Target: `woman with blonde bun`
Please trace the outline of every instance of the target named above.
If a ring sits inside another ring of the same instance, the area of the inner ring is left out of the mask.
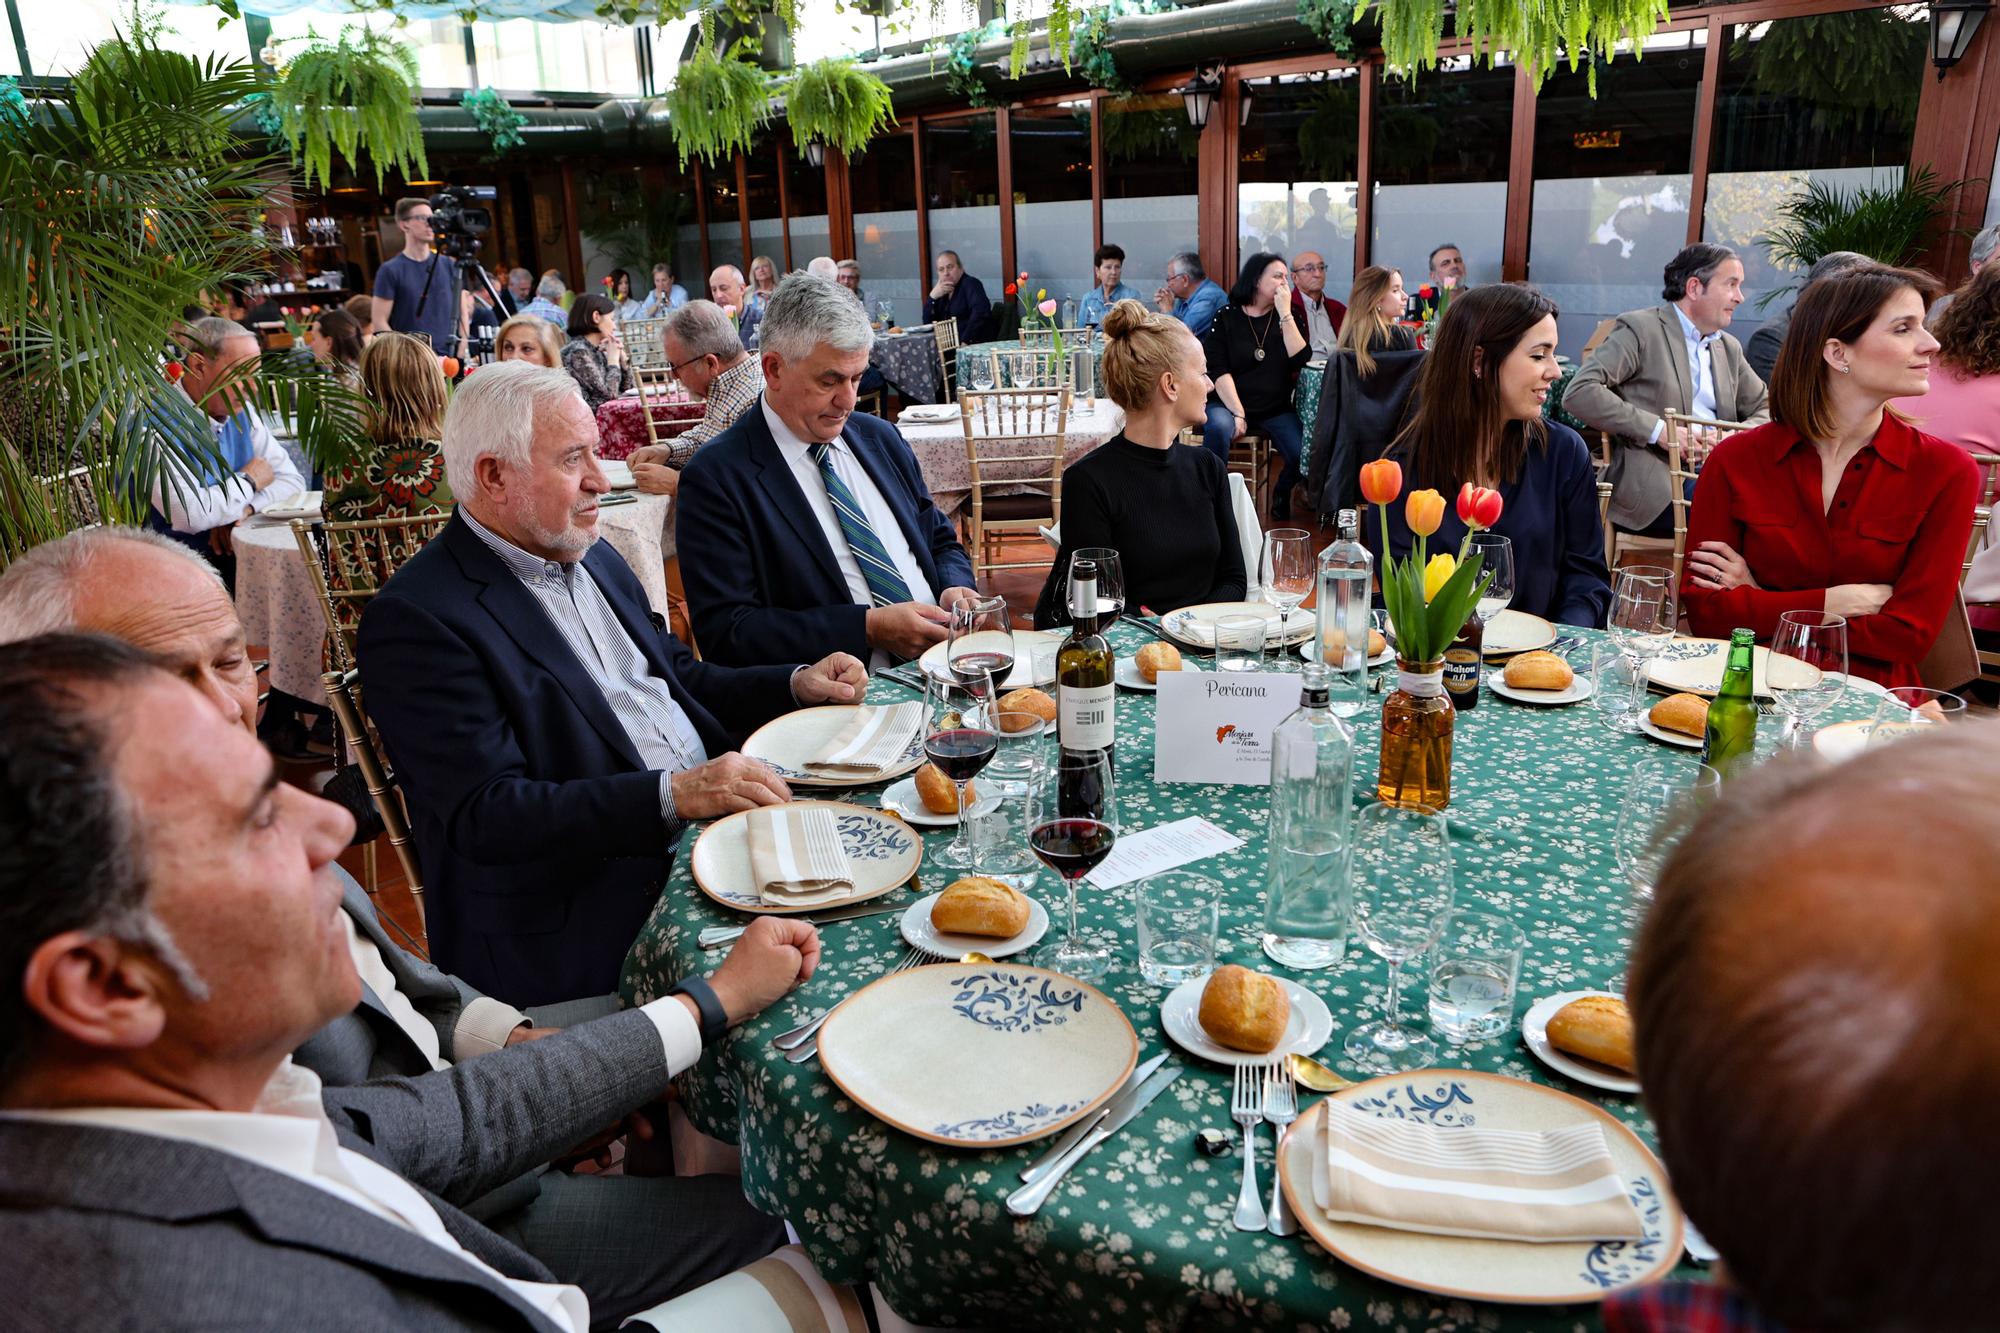
[[[1061,517],[1062,546],[1035,609],[1037,627],[1067,623],[1066,590],[1071,551],[1107,546],[1120,551],[1128,608],[1159,613],[1202,602],[1243,600],[1247,580],[1223,462],[1199,445],[1211,387],[1202,346],[1183,324],[1130,298],[1116,302],[1104,316],[1102,373],[1108,396],[1127,414],[1124,430],[1065,471]],[[1196,430],[1192,448],[1179,443],[1183,431]]]

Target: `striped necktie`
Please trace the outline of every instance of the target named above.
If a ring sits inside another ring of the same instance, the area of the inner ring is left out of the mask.
[[[810,453],[819,470],[842,531],[862,572],[874,605],[885,606],[913,601],[911,592],[864,515],[861,506],[848,486],[838,476],[833,465],[830,443],[821,442],[810,444]]]

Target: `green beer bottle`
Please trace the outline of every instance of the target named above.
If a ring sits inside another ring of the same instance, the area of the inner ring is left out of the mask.
[[[1702,760],[1726,777],[1740,764],[1753,759],[1758,710],[1753,691],[1754,633],[1751,629],[1739,628],[1732,632],[1726,667],[1719,692],[1708,708]]]

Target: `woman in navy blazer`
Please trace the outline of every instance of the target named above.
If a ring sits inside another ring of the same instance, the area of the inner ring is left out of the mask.
[[[1493,529],[1512,543],[1516,580],[1513,608],[1565,624],[1602,627],[1611,601],[1591,455],[1578,433],[1541,415],[1549,386],[1561,375],[1556,359],[1557,307],[1537,290],[1512,284],[1472,288],[1451,302],[1419,378],[1415,415],[1386,455],[1403,464],[1406,491],[1431,487],[1447,497],[1447,511],[1429,549],[1455,551],[1465,532],[1450,502],[1464,483],[1498,489],[1504,500],[1503,515]],[[1389,508],[1389,541],[1397,556],[1407,555],[1413,544],[1400,504]],[[1364,537],[1374,542],[1380,526],[1364,522]]]

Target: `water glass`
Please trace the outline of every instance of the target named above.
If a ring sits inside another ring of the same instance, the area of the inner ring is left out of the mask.
[[[1389,963],[1389,984],[1382,1017],[1350,1030],[1342,1048],[1349,1062],[1379,1074],[1423,1067],[1436,1059],[1436,1044],[1424,1031],[1400,1023],[1401,965],[1433,947],[1452,909],[1455,892],[1455,866],[1444,814],[1430,807],[1375,805],[1365,807],[1356,815],[1353,858],[1354,924],[1362,943]]]
[[[1946,692],[1920,687],[1895,687],[1887,690],[1877,709],[1870,731],[1868,743],[1871,748],[1929,734],[1936,734],[1939,729],[1964,720],[1967,705],[1963,698]]]
[[[1614,833],[1614,855],[1636,899],[1643,901],[1653,898],[1660,873],[1703,809],[1721,792],[1719,771],[1688,756],[1654,754],[1636,765],[1626,784]]]
[[[1215,622],[1216,669],[1222,671],[1256,671],[1262,668],[1268,622],[1263,616],[1238,614],[1219,617]]]
[[[1429,1014],[1433,1030],[1454,1046],[1490,1040],[1510,1030],[1525,942],[1524,933],[1505,916],[1478,911],[1454,911],[1447,917],[1443,931],[1430,956]]]
[[[991,359],[985,356],[974,356],[971,361],[969,376],[972,388],[979,392],[989,392],[995,388],[995,379]]]
[[[1593,686],[1592,703],[1602,721],[1614,731],[1628,733],[1639,732],[1640,702],[1639,693],[1643,688],[1643,678],[1638,663],[1609,641],[1593,642],[1591,668]]]
[[[1780,710],[1786,715],[1785,733],[1793,750],[1809,745],[1812,721],[1848,688],[1848,623],[1843,617],[1819,611],[1800,610],[1782,613],[1772,643],[1766,671],[1767,681]],[[1791,659],[1803,666],[1799,668],[1782,659]]]
[[[1024,891],[1033,880],[1039,863],[1028,845],[1029,833],[1043,821],[1049,781],[1048,755],[1050,742],[1047,731],[1027,725],[1040,720],[1033,715],[1007,712],[998,715],[998,750],[974,784],[975,802],[969,814],[973,869],[979,874],[999,878]]]
[[[1153,876],[1137,885],[1138,968],[1151,983],[1171,987],[1206,976],[1213,970],[1219,925],[1220,887],[1213,881],[1191,873],[1173,872]]]

